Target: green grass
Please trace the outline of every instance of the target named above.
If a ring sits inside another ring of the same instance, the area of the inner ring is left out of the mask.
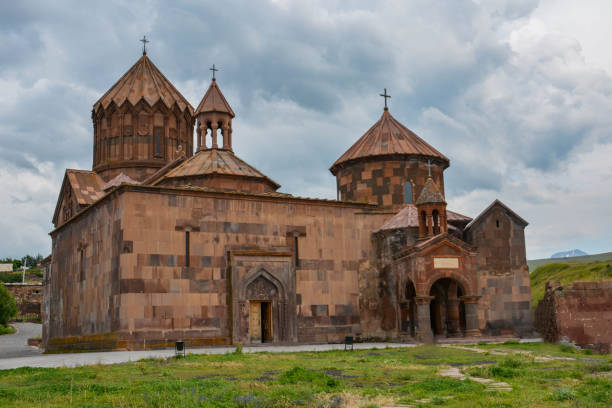
[[[598,376],[612,370],[612,358],[608,356],[587,356],[575,350],[569,351],[552,344],[537,343],[533,344],[505,344],[472,346],[487,350],[483,353],[443,347],[425,346],[402,349],[382,349],[347,352],[342,351],[291,353],[271,353],[188,356],[180,359],[153,359],[119,365],[48,369],[28,368],[0,371],[0,406],[25,407],[34,406],[57,407],[287,407],[378,407],[404,404],[413,406],[476,407],[607,407],[612,399],[612,387],[609,377]],[[469,380],[464,381],[439,375],[440,368],[455,366],[474,376],[507,382],[513,387],[512,391],[485,392],[485,385]],[[560,360],[537,362],[534,357],[540,355],[574,357],[576,361]],[[505,350],[506,356],[494,354],[495,350]],[[512,354],[528,350],[531,354]],[[415,402],[427,398],[427,403]]]
[[[612,280],[612,261],[595,261],[597,262],[579,263],[576,262],[572,263],[553,263],[539,267],[530,274],[532,301],[534,308],[544,296],[546,282],[551,280],[560,281],[564,286],[575,281],[589,281]]]
[[[6,326],[0,325],[0,335],[11,334],[15,333],[16,331],[16,329],[11,326]]]

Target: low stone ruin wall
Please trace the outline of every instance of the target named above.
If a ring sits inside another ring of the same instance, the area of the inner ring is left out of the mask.
[[[559,282],[551,281],[547,283],[545,296],[536,309],[536,328],[546,340],[552,342],[567,341],[605,353],[612,353],[612,282],[575,282],[567,287],[561,286]]]
[[[41,306],[43,294],[43,288],[42,283],[4,283],[5,287],[11,292],[16,301],[18,309],[18,317],[36,320],[41,320]]]

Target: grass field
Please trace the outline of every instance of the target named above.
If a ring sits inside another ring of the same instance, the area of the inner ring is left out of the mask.
[[[597,261],[595,262],[581,263],[577,262],[571,263],[554,263],[538,267],[530,275],[531,286],[532,304],[535,307],[544,296],[546,282],[552,280],[559,281],[563,284],[568,284],[575,281],[585,280],[588,281],[612,280],[612,261]]]
[[[184,359],[148,360],[118,365],[51,369],[29,368],[0,371],[0,406],[23,407],[145,407],[381,407],[390,405],[464,407],[609,407],[612,401],[612,386],[609,375],[612,370],[612,357],[592,355],[576,351],[570,347],[538,343],[471,346],[470,350],[447,347],[425,346],[401,349],[381,349],[347,352],[341,351],[274,354],[265,353],[188,356]],[[476,378],[506,382],[512,391],[487,391],[487,385],[472,379],[461,380],[439,375],[442,369],[454,367]]]

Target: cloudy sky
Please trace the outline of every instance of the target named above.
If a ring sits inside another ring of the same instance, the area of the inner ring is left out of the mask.
[[[608,42],[612,35],[612,2],[605,0],[509,0],[287,1],[103,1],[20,1],[0,4],[0,212],[0,257],[50,252],[51,219],[65,168],[91,169],[92,150],[91,106],[140,57],[143,33],[151,40],[147,50],[151,59],[195,107],[209,85],[211,64],[221,67],[217,80],[237,115],[234,121],[234,152],[281,184],[281,191],[303,196],[335,198],[335,181],[327,168],[381,116],[383,99],[377,95],[386,87],[391,95],[390,112],[452,160],[445,176],[449,208],[474,217],[497,197],[530,222],[526,232],[528,258],[547,257],[559,250],[577,248],[593,253],[612,251],[612,56]]]

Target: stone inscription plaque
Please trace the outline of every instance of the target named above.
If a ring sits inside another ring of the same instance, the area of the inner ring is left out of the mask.
[[[457,258],[442,258],[434,257],[434,268],[437,269],[458,269],[459,267],[459,259]]]

